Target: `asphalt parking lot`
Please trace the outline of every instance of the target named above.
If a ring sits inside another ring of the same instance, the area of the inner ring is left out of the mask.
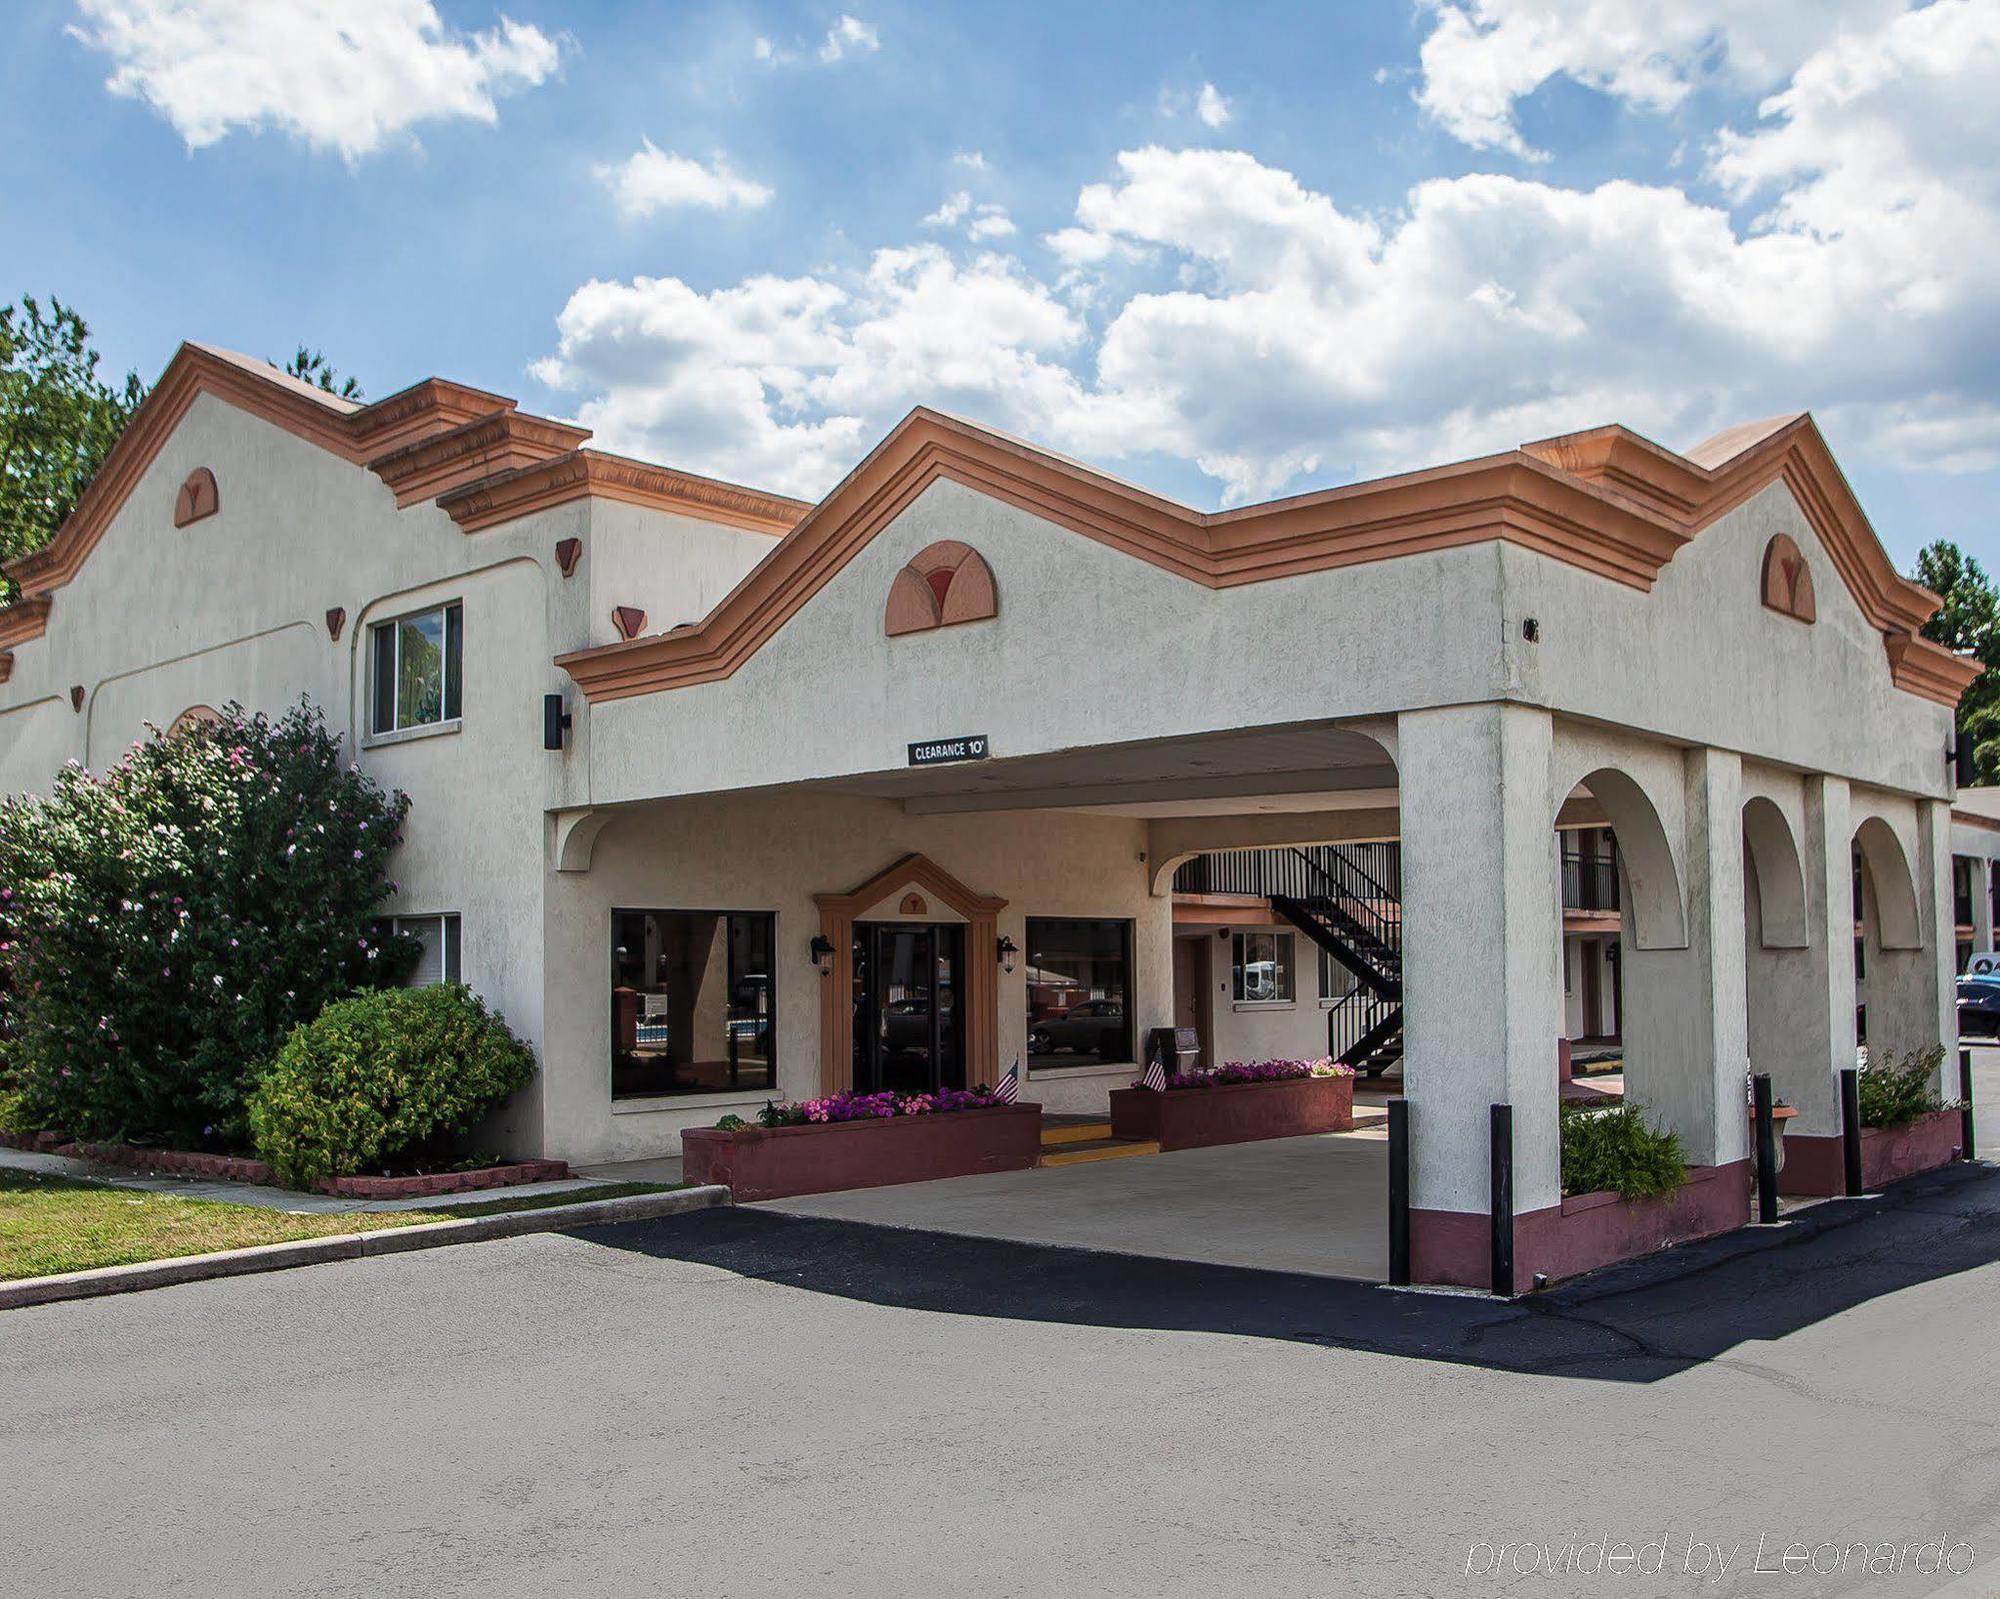
[[[321,1267],[7,1313],[0,1321],[0,1472],[13,1536],[1,1591],[40,1595],[396,1595],[574,1590],[595,1595],[1012,1594],[1850,1593],[1924,1595],[1948,1573],[1759,1574],[1787,1546],[1948,1544],[1959,1566],[2000,1557],[2000,1402],[1989,1374],[2000,1283],[2000,1172],[1963,1166],[1874,1200],[1823,1206],[1810,1222],[1703,1246],[1518,1304],[741,1210]],[[1495,1550],[1577,1564],[1608,1540],[1661,1551],[1650,1574],[1487,1572]],[[1736,1552],[1717,1581],[1713,1548]]]

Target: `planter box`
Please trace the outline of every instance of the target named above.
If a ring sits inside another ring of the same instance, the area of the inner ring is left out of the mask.
[[[1864,1190],[1874,1191],[1891,1182],[1948,1164],[1960,1153],[1962,1126],[1960,1111],[1951,1108],[1928,1114],[1900,1127],[1861,1129],[1861,1161]],[[1793,1133],[1786,1137],[1779,1188],[1782,1194],[1802,1196],[1837,1196],[1846,1192],[1843,1143],[1839,1135],[1809,1135]]]
[[[1657,1199],[1627,1200],[1610,1190],[1563,1198],[1559,1205],[1516,1216],[1514,1292],[1530,1290],[1538,1273],[1552,1282],[1669,1247],[1746,1226],[1750,1218],[1751,1162],[1742,1160],[1722,1167],[1688,1167],[1686,1181],[1674,1194]],[[1420,1282],[1490,1287],[1490,1222],[1485,1214],[1431,1211],[1412,1211],[1413,1276]]]
[[[1108,1096],[1114,1137],[1157,1141],[1162,1151],[1350,1130],[1353,1125],[1353,1076],[1345,1075],[1270,1082],[1239,1083],[1159,1092],[1138,1088],[1114,1090]]]
[[[681,1132],[685,1182],[728,1186],[735,1201],[742,1202],[1030,1168],[1037,1164],[1041,1146],[1041,1106],[1030,1103],[946,1113],[764,1129],[687,1128]]]

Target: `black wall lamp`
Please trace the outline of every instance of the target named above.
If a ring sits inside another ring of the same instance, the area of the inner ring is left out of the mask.
[[[559,693],[549,693],[544,695],[544,749],[551,751],[560,751],[564,746],[564,734],[572,725],[573,717],[565,708],[563,695]]]
[[[834,946],[824,935],[816,933],[810,940],[809,949],[813,964],[822,976],[830,975],[834,952]]]
[[[1011,974],[1015,970],[1018,954],[1018,948],[1010,936],[1002,935],[997,942],[997,953],[1000,966],[1003,972]]]

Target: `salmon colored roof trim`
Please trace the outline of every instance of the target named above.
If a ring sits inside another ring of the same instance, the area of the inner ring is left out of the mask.
[[[341,399],[250,357],[200,344],[184,342],[50,545],[3,566],[24,596],[0,612],[0,643],[39,636],[45,625],[51,593],[71,581],[196,397],[209,393],[353,463],[371,467],[397,495],[398,506],[451,497],[454,516],[468,533],[565,500],[599,494],[770,533],[783,532],[807,509],[805,503],[579,448],[590,430],[521,412],[512,398],[433,377],[368,405]],[[495,497],[483,518],[461,514],[481,485],[540,467],[556,467],[532,502]]]
[[[557,660],[593,703],[728,678],[894,517],[935,481],[950,478],[1211,589],[1499,539],[1644,591],[1690,538],[1774,481],[1785,481],[1869,619],[1884,631],[1896,686],[1953,705],[1980,668],[1915,635],[1939,599],[1895,571],[1810,417],[1803,414],[1731,430],[1682,457],[1617,425],[1541,441],[1506,453],[1217,513],[1202,513],[965,421],[919,407],[809,512],[704,620],[659,634],[567,654]]]

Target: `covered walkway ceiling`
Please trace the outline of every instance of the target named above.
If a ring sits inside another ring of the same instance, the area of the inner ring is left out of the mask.
[[[1383,746],[1361,733],[1325,724],[1211,734],[1111,746],[1099,746],[1010,760],[1004,758],[830,780],[815,788],[899,801],[909,815],[1033,809],[1070,809],[1134,817],[1310,812],[1394,807],[1398,778]]]

